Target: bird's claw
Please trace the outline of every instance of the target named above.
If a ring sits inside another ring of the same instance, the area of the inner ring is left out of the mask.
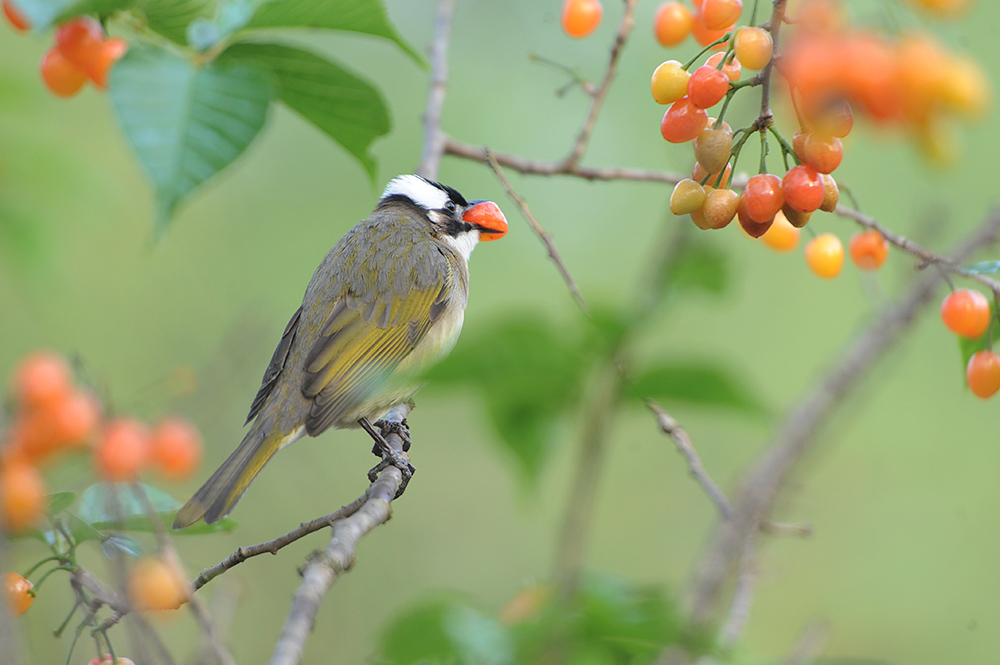
[[[394,421],[381,419],[374,422],[373,425],[379,429],[383,437],[394,433],[398,435],[402,442],[402,451],[408,452],[411,445],[411,439],[409,427],[405,419],[401,421]]]
[[[401,482],[394,498],[400,498],[414,473],[415,468],[404,455],[392,447],[385,439],[386,435],[394,433],[398,435],[402,443],[402,448],[404,452],[409,448],[410,442],[409,431],[405,421],[397,422],[382,420],[376,421],[374,426],[365,419],[360,419],[359,424],[365,429],[375,442],[372,453],[381,458],[380,462],[368,472],[368,480],[374,484],[381,472],[390,466],[395,466],[401,473]],[[375,425],[381,430],[376,432]]]
[[[396,493],[394,498],[399,498],[404,492],[409,482],[416,470],[414,466],[398,453],[390,450],[388,454],[384,455],[380,462],[368,472],[368,478],[370,482],[374,483],[382,471],[391,466],[395,466],[400,472],[402,477],[400,485]]]

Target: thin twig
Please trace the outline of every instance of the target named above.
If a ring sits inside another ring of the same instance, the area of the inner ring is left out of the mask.
[[[815,388],[792,410],[771,445],[753,468],[745,475],[739,494],[733,502],[734,518],[721,523],[700,562],[691,599],[691,630],[697,632],[710,622],[732,568],[749,534],[757,530],[772,508],[776,496],[795,463],[810,449],[821,426],[845,398],[875,366],[875,362],[915,320],[918,312],[931,301],[943,278],[940,271],[927,271],[921,275],[894,305],[883,312],[832,365],[826,377],[815,384]],[[1000,209],[996,209],[953,253],[956,261],[964,261],[976,250],[996,242],[1000,234]]]
[[[738,641],[749,617],[751,607],[755,593],[758,574],[757,565],[757,533],[750,533],[739,557],[738,571],[727,614],[720,631],[718,641],[721,648],[726,649],[732,648]]]
[[[562,259],[551,236],[537,220],[531,212],[527,204],[521,196],[514,190],[492,152],[487,147],[486,152],[486,159],[510,198],[515,202],[522,214],[545,245],[550,257],[556,265],[576,302],[586,314],[590,315],[590,309],[577,284]]]
[[[252,546],[240,547],[225,559],[214,565],[203,570],[191,583],[192,587],[196,591],[223,573],[250,558],[268,553],[273,555],[286,546],[312,533],[331,526],[335,521],[354,514],[364,503],[368,497],[367,490],[363,495],[337,510],[321,517],[302,523],[295,529],[274,539]]]
[[[433,180],[437,178],[441,157],[444,151],[445,138],[441,130],[441,117],[446,93],[448,72],[447,57],[453,15],[455,7],[455,0],[439,0],[436,19],[434,37],[430,46],[431,75],[426,108],[423,118],[424,126],[424,143],[421,162],[416,173]]]
[[[937,265],[948,272],[973,279],[983,284],[1000,297],[1000,282],[983,275],[971,273],[961,267],[960,262],[951,257],[941,255],[930,251],[909,239],[894,232],[879,223],[873,218],[853,209],[838,205],[835,211],[838,215],[851,219],[866,228],[874,230],[884,237],[891,244],[921,259],[922,263],[917,267],[922,268],[932,264]]]
[[[697,452],[693,446],[687,432],[678,424],[676,420],[665,411],[654,401],[648,399],[647,406],[656,415],[658,423],[662,431],[674,441],[676,447],[687,462],[691,474],[703,488],[715,505],[718,511],[723,519],[730,519],[733,513],[733,508],[725,494],[712,479],[705,469]]]
[[[366,492],[367,499],[353,515],[334,522],[332,538],[324,551],[312,557],[303,571],[301,584],[296,592],[284,627],[269,661],[270,665],[295,665],[301,661],[305,643],[311,631],[322,599],[340,575],[350,569],[355,559],[355,549],[358,541],[376,527],[386,522],[391,517],[391,505],[402,482],[402,473],[394,466],[388,466]],[[403,442],[398,433],[383,433],[386,442],[406,460],[406,455],[402,449]],[[395,408],[383,418],[402,423],[411,408],[405,404]]]
[[[585,152],[604,101],[617,73],[617,69],[619,58],[630,33],[634,25],[634,13],[638,0],[625,0],[625,8],[622,19],[619,25],[611,51],[608,66],[601,84],[593,96],[591,107],[584,123],[565,162],[566,166],[571,168],[578,165]]]

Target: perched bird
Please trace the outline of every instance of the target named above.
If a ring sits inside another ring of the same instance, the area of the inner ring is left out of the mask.
[[[410,399],[416,389],[412,380],[420,369],[451,351],[462,327],[469,287],[468,258],[478,241],[500,238],[507,232],[507,222],[496,204],[489,201],[466,201],[456,190],[416,175],[401,175],[390,181],[373,213],[354,227],[330,250],[308,284],[301,307],[292,316],[266,370],[246,422],[254,422],[236,450],[178,512],[172,525],[176,530],[202,520],[212,524],[229,514],[254,478],[277,451],[305,435],[315,436],[330,428],[353,428],[379,420],[388,410]]]

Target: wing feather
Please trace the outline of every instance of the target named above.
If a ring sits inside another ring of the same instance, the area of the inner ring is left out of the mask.
[[[259,412],[267,398],[272,391],[278,378],[282,371],[286,361],[299,324],[302,308],[300,307],[294,313],[286,327],[263,377],[261,386],[253,401],[245,424],[250,422]]]

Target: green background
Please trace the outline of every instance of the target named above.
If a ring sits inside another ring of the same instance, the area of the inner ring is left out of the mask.
[[[274,108],[270,123],[243,157],[181,208],[161,242],[152,241],[152,193],[122,137],[105,96],[90,89],[70,101],[51,97],[38,80],[37,63],[52,36],[22,36],[0,31],[0,192],[8,211],[0,241],[0,373],[6,376],[21,356],[39,346],[74,353],[117,410],[153,417],[177,411],[197,421],[207,439],[206,463],[196,479],[169,489],[183,499],[232,449],[270,353],[317,263],[341,234],[369,213],[386,180],[418,164],[428,74],[390,43],[349,35],[309,35],[310,43],[367,75],[381,87],[393,112],[394,130],[374,147],[379,166],[376,186],[349,156],[294,114]],[[871,379],[843,405],[780,499],[775,518],[811,522],[816,532],[810,539],[765,538],[759,561],[758,590],[743,644],[748,659],[782,657],[810,618],[822,618],[832,629],[823,655],[913,664],[994,663],[1000,650],[999,487],[998,409],[964,391],[957,345],[931,309],[873,370]],[[355,568],[340,580],[322,607],[304,662],[359,663],[372,655],[385,622],[431,589],[460,589],[496,610],[520,588],[549,576],[580,425],[562,421],[537,489],[526,487],[488,423],[475,393],[431,387],[423,391],[411,419],[417,476],[388,523],[361,543]],[[639,343],[639,358],[707,359],[728,368],[773,409],[774,417],[755,420],[682,404],[663,404],[687,428],[711,473],[727,490],[766,444],[782,413],[810,388],[850,340],[912,275],[914,261],[895,250],[877,277],[851,268],[829,283],[810,274],[799,251],[778,255],[731,227],[708,236],[731,260],[732,288],[720,298],[700,295],[674,302]],[[557,97],[566,75],[528,58],[530,52],[576,67],[591,81],[601,78],[621,6],[608,1],[603,25],[588,40],[570,41],[559,28],[559,1],[460,2],[454,25],[444,128],[457,139],[544,161],[565,156],[589,105],[579,88]],[[716,518],[709,503],[644,408],[629,407],[615,423],[587,556],[588,566],[682,592]],[[904,135],[858,122],[836,177],[853,188],[866,213],[921,243],[943,251],[979,223],[996,201],[994,162],[1000,140],[998,115],[963,129],[959,160],[949,171],[927,165]],[[551,234],[589,301],[605,304],[630,297],[652,243],[674,220],[667,210],[669,186],[509,176]],[[192,575],[241,546],[266,540],[357,497],[373,460],[364,434],[337,432],[301,442],[276,457],[236,509],[237,532],[177,541]],[[493,198],[506,210],[512,232],[474,252],[465,341],[517,313],[535,313],[572,332],[579,316],[550,260],[486,167],[445,157],[439,177],[469,198]],[[584,163],[686,171],[692,160],[689,147],[664,144],[657,129],[662,110],[648,96],[649,73],[664,59],[694,54],[693,42],[665,52],[651,37],[655,2],[645,1]],[[271,650],[298,581],[295,568],[327,539],[318,534],[272,557],[256,558],[207,586],[210,605],[238,598],[229,641],[238,662],[261,662]],[[1000,7],[981,1],[959,22],[934,26],[949,45],[977,56],[993,81],[1000,73],[992,44]],[[70,641],[49,636],[70,605],[53,582],[24,618],[33,662],[62,662]],[[423,50],[432,38],[434,3],[393,0],[388,12],[407,40]],[[54,487],[83,487],[91,471],[72,463],[49,476]],[[193,621],[184,613],[161,627],[176,645],[192,644]],[[854,223],[819,214],[809,226],[848,239]],[[36,543],[14,547],[14,568],[25,568],[43,552]],[[195,393],[177,392],[191,369],[198,375]],[[754,106],[748,101],[730,111],[748,121]],[[89,563],[104,572],[97,552]]]

